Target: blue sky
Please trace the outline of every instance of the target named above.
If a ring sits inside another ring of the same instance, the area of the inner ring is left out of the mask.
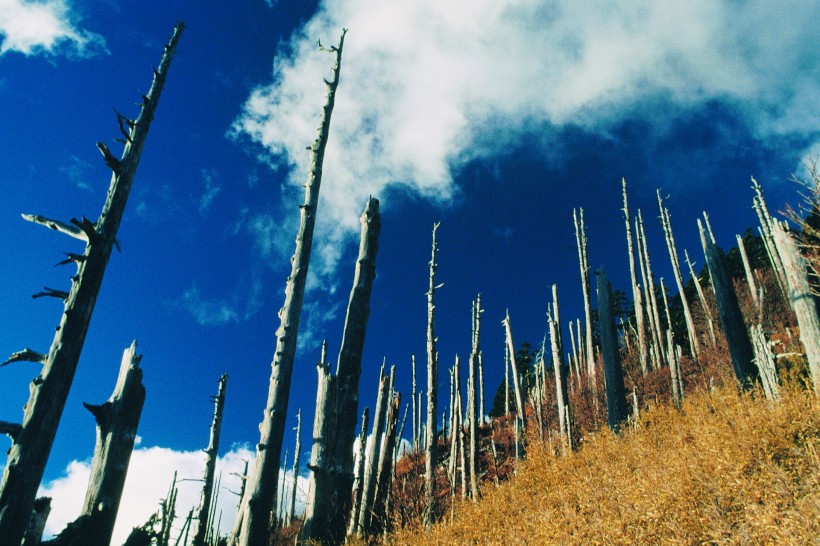
[[[382,231],[361,382],[363,404],[372,404],[381,359],[398,366],[398,389],[409,392],[411,353],[424,363],[427,269],[431,226],[441,221],[438,309],[442,385],[455,355],[469,353],[470,299],[482,293],[487,404],[503,375],[502,317],[509,307],[516,342],[541,343],[549,286],[557,282],[565,321],[580,315],[581,295],[571,209],[585,208],[591,267],[605,267],[617,289],[629,288],[619,180],[628,179],[632,211],[644,211],[655,273],[673,283],[657,217],[656,187],[667,197],[677,243],[702,263],[694,220],[702,210],[709,211],[720,245],[730,247],[735,234],[756,223],[751,206],[750,175],[763,182],[772,210],[797,201],[790,178],[820,147],[817,4],[809,0],[786,2],[598,2],[584,6],[570,1],[374,2],[369,1],[194,3],[186,2],[48,1],[36,4],[0,0],[0,239],[5,252],[0,267],[0,353],[48,349],[61,304],[29,298],[44,287],[67,288],[70,269],[51,267],[77,243],[21,220],[20,213],[36,213],[58,219],[99,215],[110,175],[93,144],[119,136],[112,107],[131,116],[176,21],[185,20],[186,28],[153,124],[119,235],[122,251],[111,258],[74,385],[45,475],[56,498],[84,494],[82,471],[94,447],[94,422],[80,402],[101,402],[111,394],[122,351],[137,338],[148,392],[140,428],[139,456],[147,471],[182,469],[196,479],[212,410],[208,399],[222,371],[230,373],[222,441],[227,468],[234,468],[257,440],[281,305],[306,171],[307,147],[314,137],[332,57],[318,51],[315,43],[336,44],[343,27],[349,28],[333,120],[289,413],[304,412],[303,446],[309,444],[320,341],[327,337],[331,356],[338,351],[355,256],[359,214],[371,193],[382,201]],[[24,362],[0,369],[0,420],[18,421],[37,368]],[[168,484],[164,473],[156,490],[136,492],[120,526],[144,521]],[[79,501],[65,500],[52,519],[53,528],[79,510]]]

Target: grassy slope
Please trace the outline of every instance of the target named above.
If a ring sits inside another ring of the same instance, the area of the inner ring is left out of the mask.
[[[681,411],[662,406],[642,414],[636,427],[619,438],[605,431],[589,437],[580,451],[559,459],[533,441],[516,478],[498,488],[487,484],[480,504],[465,503],[457,508],[454,518],[426,532],[405,530],[388,539],[394,544],[820,544],[820,400],[796,389],[785,393],[781,404],[771,404],[760,396],[739,395],[729,388],[710,393],[699,393],[686,398]]]

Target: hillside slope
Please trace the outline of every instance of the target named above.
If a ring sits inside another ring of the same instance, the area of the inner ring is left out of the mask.
[[[643,413],[634,427],[619,438],[606,431],[591,436],[577,453],[557,459],[547,447],[531,441],[528,459],[521,464],[517,477],[497,488],[487,484],[481,502],[460,504],[452,520],[443,522],[427,532],[404,530],[389,538],[389,544],[820,544],[820,401],[808,393],[794,389],[785,391],[782,403],[774,404],[759,396],[739,395],[732,388],[694,394],[685,400],[680,411],[664,405]]]

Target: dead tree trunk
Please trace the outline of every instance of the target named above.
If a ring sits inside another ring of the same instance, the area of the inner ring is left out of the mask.
[[[645,232],[640,209],[639,208],[637,218],[637,226],[636,230],[639,235],[638,240],[641,253],[642,274],[645,273],[644,284],[646,288],[646,297],[648,305],[648,312],[651,312],[650,320],[653,331],[653,335],[655,354],[655,361],[654,365],[656,370],[663,364],[663,336],[661,328],[660,316],[651,265],[649,257]]]
[[[700,303],[706,317],[708,326],[711,344],[714,348],[716,344],[716,338],[714,330],[714,319],[705,297],[700,281],[694,270],[693,264],[688,255],[688,253],[685,249],[685,260],[688,266],[692,280],[693,280]]]
[[[744,267],[744,271],[752,300],[756,309],[760,310],[760,305],[757,291],[756,282],[753,275],[749,260],[742,237],[738,234],[736,234],[736,238],[742,262]]]
[[[524,422],[526,417],[523,400],[525,399],[520,382],[517,364],[516,362],[514,345],[509,314],[507,310],[503,323],[505,327],[506,340],[508,349],[511,367],[511,372],[514,387],[517,416],[517,420],[519,420],[526,426]]]
[[[726,268],[723,257],[711,235],[705,231],[699,218],[698,227],[708,269],[716,297],[718,310],[722,328],[726,337],[736,377],[744,389],[749,389],[758,378],[757,371],[753,363],[754,355],[751,343],[731,280]]]
[[[40,546],[42,537],[47,520],[51,510],[51,497],[40,497],[34,501],[32,516],[23,540],[21,546]]]
[[[590,297],[590,276],[587,255],[587,238],[584,220],[583,208],[581,208],[578,215],[574,209],[573,215],[579,259],[584,306],[585,317],[586,363],[586,370],[589,380],[594,388],[596,383],[595,374],[595,361],[593,345],[591,308]]]
[[[597,274],[598,305],[602,354],[604,365],[608,418],[608,425],[613,432],[619,432],[622,424],[628,419],[628,414],[620,353],[618,344],[617,329],[612,303],[611,286],[604,273],[601,269]]]
[[[663,201],[661,197],[660,190],[657,190],[657,194],[661,218],[661,222],[664,232],[676,283],[683,310],[689,341],[691,355],[697,361],[699,353],[699,345],[696,332],[686,296],[681,275],[681,271],[671,224],[671,216],[667,208],[663,206]]]
[[[369,534],[378,534],[385,530],[388,523],[387,516],[389,512],[389,495],[393,474],[393,457],[397,436],[398,422],[401,398],[400,393],[392,393],[392,399],[388,404],[387,414],[385,424],[384,441],[381,447],[381,453],[379,458],[377,488],[373,506],[373,514]]]
[[[310,167],[305,189],[305,203],[300,206],[300,223],[292,265],[292,269],[286,284],[284,305],[279,314],[281,321],[276,333],[277,339],[270,380],[270,386],[263,420],[260,424],[260,440],[258,444],[255,462],[247,481],[245,498],[238,514],[231,541],[242,546],[262,546],[268,544],[270,528],[270,516],[277,493],[277,475],[279,467],[300,320],[310,257],[322,175],[322,166],[339,79],[341,58],[346,30],[343,32],[338,46],[330,48],[335,57],[331,80],[327,82],[327,97],[321,116],[320,126],[316,140],[310,148]]]
[[[299,466],[299,461],[301,454],[301,408],[297,414],[297,421],[295,447],[295,454],[292,467],[291,478],[292,486],[289,507],[285,516],[286,525],[289,525],[295,517],[295,509],[298,480]]]
[[[431,259],[429,265],[429,287],[427,295],[428,320],[427,333],[427,355],[428,365],[427,382],[428,386],[425,475],[425,505],[423,517],[425,527],[431,527],[435,518],[435,508],[437,453],[436,437],[437,433],[437,411],[438,355],[436,347],[437,339],[435,332],[435,290],[441,286],[436,284],[435,276],[437,267],[437,243],[436,234],[439,224],[437,223],[433,225]]]
[[[755,362],[758,369],[766,398],[775,401],[780,401],[779,384],[774,358],[763,330],[762,325],[753,326],[752,325],[750,334],[755,354]]]
[[[563,342],[561,337],[559,308],[557,287],[554,283],[552,287],[552,312],[548,316],[553,364],[556,386],[556,399],[558,412],[560,433],[564,446],[568,449],[572,449],[569,440],[569,399],[567,390],[568,374],[568,368],[563,361]]]
[[[370,309],[370,298],[376,271],[376,258],[381,224],[378,199],[370,198],[361,217],[361,233],[359,251],[337,365],[336,375],[327,388],[335,391],[329,396],[325,397],[321,406],[317,398],[316,423],[321,419],[325,427],[322,431],[314,428],[314,435],[321,432],[323,436],[315,436],[314,450],[320,444],[324,444],[312,465],[309,492],[303,536],[306,540],[315,540],[330,544],[341,543],[344,539],[351,509],[351,493],[354,480],[353,446],[356,434],[362,355]]]
[[[356,463],[354,487],[352,494],[352,507],[350,519],[347,531],[347,536],[352,536],[356,534],[362,505],[364,472],[365,468],[365,457],[367,438],[367,430],[369,418],[369,410],[366,406],[362,414],[361,431],[359,437],[359,443],[356,455]]]
[[[478,467],[479,457],[479,435],[478,404],[478,376],[480,345],[480,326],[482,310],[481,305],[481,298],[480,293],[473,303],[472,322],[472,349],[469,364],[469,389],[468,398],[469,448],[468,457],[469,463],[470,495],[475,500],[479,499],[478,476],[480,471]]]
[[[639,356],[642,374],[646,375],[647,369],[647,357],[646,328],[644,322],[644,309],[642,292],[637,280],[634,254],[633,247],[633,239],[631,231],[631,218],[629,212],[625,177],[622,179],[623,193],[623,208],[625,223],[630,271],[630,275],[638,336]]]
[[[762,189],[758,182],[752,177],[751,179],[755,193],[753,200],[753,207],[759,217],[761,237],[772,267],[776,279],[784,297],[788,300],[789,296],[788,291],[788,283],[783,262],[774,239],[774,229],[775,221],[769,212],[763,196]]]
[[[420,410],[417,406],[417,400],[416,398],[417,394],[416,371],[415,355],[411,355],[412,383],[411,391],[412,415],[412,446],[413,450],[420,450],[420,426],[418,426],[417,415]]]
[[[206,450],[206,462],[203,480],[203,487],[199,505],[197,509],[196,526],[193,535],[193,546],[205,546],[207,533],[211,523],[209,517],[212,502],[216,463],[218,456],[223,411],[225,400],[225,393],[228,377],[226,372],[219,378],[217,393],[213,398],[214,404],[214,413],[210,431],[210,437],[208,446]]]
[[[378,477],[378,458],[380,451],[386,411],[389,395],[389,378],[382,373],[375,408],[370,441],[367,447],[366,457],[358,524],[355,531],[358,536],[364,535],[368,532],[372,514],[373,501]]]
[[[148,94],[143,97],[140,114],[135,121],[118,114],[118,121],[126,143],[121,159],[116,159],[105,144],[97,143],[113,173],[105,204],[97,221],[71,219],[71,225],[33,215],[23,215],[26,219],[82,240],[86,244],[84,254],[70,254],[64,263],[75,262],[78,268],[69,293],[46,289],[43,294],[64,300],[64,312],[48,353],[44,355],[28,351],[17,352],[10,360],[31,360],[43,363],[43,371],[31,384],[29,400],[25,406],[23,421],[13,440],[0,486],[0,536],[10,544],[19,544],[24,536],[36,495],[73,380],[105,271],[117,234],[140,158],[172,58],[183,29],[180,22],[166,48]]]
[[[783,265],[788,291],[789,301],[795,312],[800,330],[800,340],[804,347],[815,394],[820,395],[820,320],[808,280],[806,263],[793,239],[780,225],[775,222],[772,228],[774,243]]]

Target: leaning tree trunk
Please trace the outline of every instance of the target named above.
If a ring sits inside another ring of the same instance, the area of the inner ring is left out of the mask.
[[[523,390],[520,382],[517,364],[515,357],[515,352],[510,321],[509,312],[507,311],[504,321],[506,340],[509,356],[512,377],[515,394],[517,416],[516,420],[520,420],[525,427],[525,420],[526,416],[523,401],[525,397],[521,390]]]
[[[788,233],[779,225],[775,223],[772,230],[775,246],[783,264],[788,289],[789,301],[795,312],[800,330],[800,340],[804,347],[815,394],[820,395],[820,319],[808,279],[807,274],[807,266],[794,241]]]
[[[433,225],[431,259],[429,265],[429,286],[427,294],[428,323],[427,330],[427,354],[428,366],[427,381],[428,385],[425,474],[425,501],[423,517],[425,527],[431,527],[435,518],[435,499],[437,452],[436,438],[437,434],[437,420],[438,376],[438,354],[436,349],[437,339],[435,332],[435,292],[437,288],[435,277],[437,266],[437,243],[436,234],[439,224],[437,223]]]
[[[25,407],[22,423],[14,435],[0,487],[0,536],[10,544],[19,544],[25,532],[37,492],[73,380],[105,271],[117,234],[140,158],[183,26],[180,22],[167,45],[148,94],[143,97],[140,114],[135,121],[118,114],[118,121],[126,143],[121,159],[116,159],[105,144],[97,144],[113,174],[105,203],[97,221],[71,219],[71,225],[37,216],[24,215],[25,219],[41,224],[81,240],[86,244],[84,254],[68,254],[68,261],[77,263],[77,272],[69,293],[47,289],[43,294],[64,300],[64,311],[48,354],[43,356],[27,349],[13,355],[10,360],[33,360],[43,363],[42,373],[32,382],[30,398]]]
[[[317,424],[320,418],[326,427],[316,439],[314,444],[322,453],[312,462],[309,492],[303,536],[307,540],[315,540],[330,544],[341,543],[344,539],[351,510],[351,493],[354,480],[353,446],[356,436],[362,355],[370,309],[370,298],[375,277],[380,225],[379,200],[370,197],[361,218],[361,234],[359,250],[338,361],[336,374],[328,388],[335,391],[320,404],[317,398]],[[314,428],[314,434],[321,432]]]
[[[563,361],[563,342],[561,336],[557,285],[552,284],[552,312],[548,316],[553,364],[556,386],[556,399],[558,411],[560,435],[566,448],[571,450],[570,437],[570,426],[569,399],[567,390],[568,368]]]
[[[618,341],[614,312],[612,306],[612,297],[611,286],[604,273],[601,269],[597,274],[598,305],[602,354],[605,376],[608,419],[608,424],[611,430],[617,433],[628,416],[622,366]]]
[[[378,478],[377,474],[378,456],[381,450],[382,434],[389,395],[389,378],[382,372],[380,376],[380,380],[373,420],[370,443],[368,442],[365,458],[365,468],[362,483],[362,490],[358,521],[354,529],[355,535],[362,536],[368,532],[371,519],[373,502]]]
[[[595,363],[592,332],[592,319],[590,299],[590,277],[587,253],[587,240],[586,229],[584,219],[583,209],[581,207],[579,216],[573,209],[573,215],[579,259],[584,306],[585,317],[586,363],[586,371],[591,385],[596,389],[595,368]]]
[[[692,280],[693,280],[700,303],[706,317],[709,331],[710,339],[713,348],[716,344],[716,338],[714,330],[714,319],[705,297],[700,281],[694,270],[693,264],[689,257],[688,252],[684,249],[685,256],[685,260],[688,266]]]
[[[642,269],[642,274],[645,275],[644,281],[646,298],[648,307],[647,312],[651,313],[650,320],[653,331],[653,335],[655,354],[655,369],[658,369],[663,363],[663,335],[661,330],[660,315],[651,264],[649,257],[647,241],[644,228],[641,212],[639,208],[637,216],[637,232],[640,250]]]
[[[747,282],[751,297],[755,307],[759,313],[762,312],[760,305],[756,284],[743,239],[739,234],[736,234],[736,240],[738,244],[738,248],[742,261]]]
[[[630,274],[638,337],[639,357],[642,374],[646,375],[647,369],[647,356],[646,327],[644,321],[644,304],[641,289],[637,281],[634,252],[633,247],[633,239],[631,231],[631,220],[629,212],[625,178],[622,178],[624,214],[629,260]]]
[[[322,113],[317,137],[310,149],[310,167],[305,189],[305,203],[300,206],[300,222],[292,264],[292,269],[286,284],[284,305],[279,314],[281,321],[276,333],[277,341],[272,366],[269,390],[263,420],[260,424],[260,440],[258,444],[255,462],[246,484],[246,490],[233,532],[231,542],[244,546],[265,546],[269,540],[270,528],[270,515],[277,497],[277,481],[299,326],[311,252],[322,174],[323,159],[328,139],[332,112],[339,80],[341,59],[346,30],[343,30],[338,46],[332,47],[330,51],[336,55],[331,80],[327,82],[327,97]]]
[[[39,497],[34,501],[32,516],[22,542],[21,546],[37,546],[41,544],[42,537],[47,520],[51,510],[51,497]]]
[[[388,401],[385,425],[384,440],[381,447],[377,469],[377,485],[372,509],[373,513],[368,534],[379,534],[386,529],[390,488],[392,484],[393,472],[393,458],[397,437],[398,422],[401,398],[400,393],[391,393],[393,399]]]
[[[735,292],[722,255],[710,233],[706,232],[699,218],[697,222],[707,266],[715,293],[720,321],[727,341],[736,377],[744,389],[750,388],[758,378],[758,372],[753,362],[754,358],[754,351],[744,321]]]
[[[216,462],[218,457],[223,411],[225,400],[225,391],[229,374],[225,373],[219,378],[217,394],[213,397],[214,405],[214,413],[210,431],[209,443],[206,451],[206,464],[203,478],[204,482],[199,505],[197,509],[196,526],[193,536],[193,546],[206,546],[206,536],[211,522],[209,518],[215,476]]]

